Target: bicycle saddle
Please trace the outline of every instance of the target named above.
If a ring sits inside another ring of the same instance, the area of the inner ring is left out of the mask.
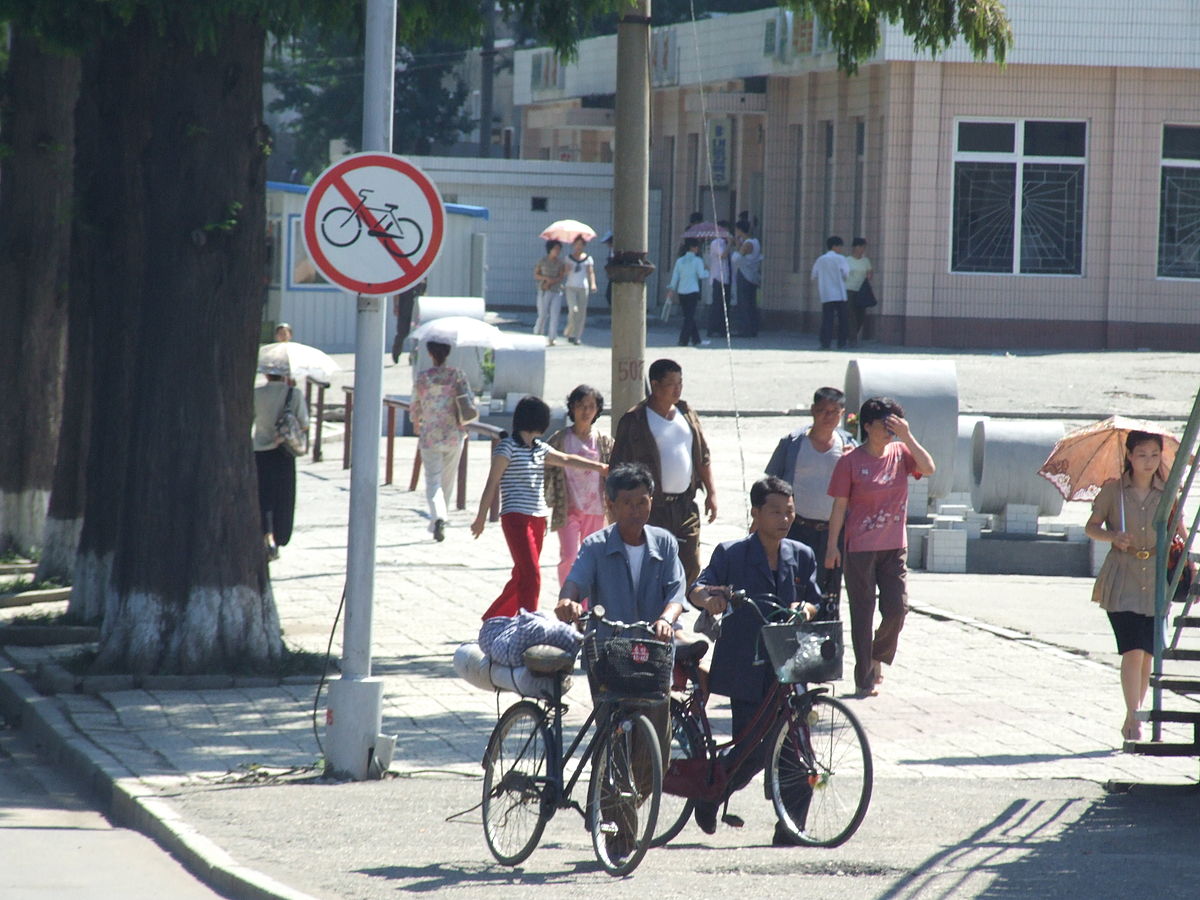
[[[527,648],[523,654],[523,663],[532,673],[543,675],[566,674],[573,671],[575,663],[576,654],[547,644],[538,644]]]
[[[675,662],[688,664],[698,662],[704,655],[707,650],[709,645],[707,641],[701,639],[690,643],[676,641],[675,646]]]

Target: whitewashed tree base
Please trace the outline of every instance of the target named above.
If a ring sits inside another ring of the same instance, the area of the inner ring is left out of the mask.
[[[47,516],[43,532],[43,537],[37,573],[37,580],[55,578],[64,581],[73,579],[80,533],[83,519],[59,519]]]
[[[31,558],[37,555],[42,544],[43,530],[48,508],[50,491],[41,489],[27,489],[23,491],[0,493],[0,548],[11,545],[18,553]]]

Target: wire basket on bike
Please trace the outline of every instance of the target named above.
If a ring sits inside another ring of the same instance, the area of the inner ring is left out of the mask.
[[[596,693],[607,700],[626,699],[665,699],[669,692],[673,665],[673,645],[647,637],[600,637],[593,631],[584,638],[584,651],[589,675]]]
[[[785,684],[838,681],[842,678],[843,644],[842,621],[799,622],[765,625],[760,633],[778,681]]]

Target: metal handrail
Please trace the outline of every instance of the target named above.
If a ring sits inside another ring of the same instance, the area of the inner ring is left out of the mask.
[[[1170,536],[1174,529],[1174,520],[1171,514],[1178,500],[1189,492],[1196,476],[1197,466],[1195,458],[1197,436],[1200,432],[1200,393],[1198,391],[1160,501],[1153,516],[1156,545],[1154,656],[1152,667],[1152,709],[1155,714],[1162,711],[1162,689],[1161,685],[1166,621],[1175,589],[1182,575],[1183,565],[1168,585],[1167,564]],[[1183,560],[1187,560],[1187,553],[1193,542],[1200,519],[1199,511],[1186,538]],[[1162,723],[1156,714],[1152,723],[1152,741],[1161,741]],[[1184,483],[1185,467],[1189,472]]]

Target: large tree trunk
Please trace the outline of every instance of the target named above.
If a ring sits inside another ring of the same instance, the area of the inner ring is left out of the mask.
[[[7,152],[0,162],[0,550],[11,545],[24,554],[34,553],[40,547],[59,434],[65,346],[75,101],[79,93],[79,59],[44,50],[35,39],[14,28],[8,65],[2,130]]]
[[[93,399],[84,520],[74,581],[73,610],[88,618],[102,616],[98,670],[169,673],[266,670],[278,661],[283,648],[260,536],[251,445],[252,389],[265,243],[265,132],[261,117],[262,29],[233,18],[218,29],[219,54],[197,51],[194,40],[170,23],[161,31],[139,16],[120,32],[104,39],[88,61],[79,126],[80,177],[88,177],[79,194],[83,263],[87,269],[92,331]]]

